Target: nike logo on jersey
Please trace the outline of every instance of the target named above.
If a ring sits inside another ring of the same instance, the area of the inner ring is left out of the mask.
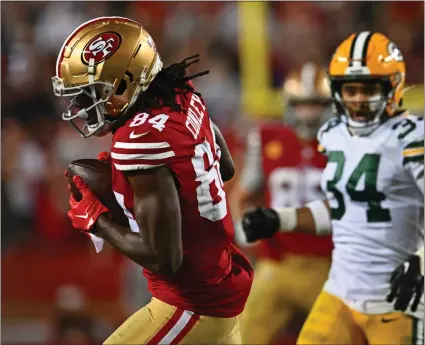
[[[149,131],[141,134],[135,134],[133,130],[130,134],[129,138],[132,139],[134,139],[139,138],[149,133]]]
[[[86,219],[88,218],[88,213],[84,214],[86,215],[75,215],[75,217]]]

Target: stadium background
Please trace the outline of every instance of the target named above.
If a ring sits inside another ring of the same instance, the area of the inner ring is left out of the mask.
[[[282,117],[283,105],[279,88],[288,71],[306,61],[326,64],[338,43],[352,32],[363,30],[376,30],[388,35],[403,52],[407,66],[407,84],[419,86],[407,94],[406,105],[419,112],[423,112],[424,29],[424,2],[239,2],[144,2],[2,2],[1,42],[2,120],[1,138],[2,150],[1,198],[2,228],[1,311],[3,344],[88,344],[101,341],[129,314],[145,303],[149,298],[140,269],[109,247],[100,255],[96,255],[92,243],[72,229],[66,214],[68,207],[68,193],[63,172],[71,160],[84,157],[96,157],[97,153],[108,148],[109,138],[84,140],[67,124],[61,121],[59,104],[52,96],[51,78],[57,54],[64,39],[79,24],[94,17],[106,15],[121,15],[140,21],[154,37],[165,64],[173,63],[196,53],[201,53],[201,62],[195,69],[211,69],[210,75],[195,81],[195,85],[205,98],[212,117],[225,133],[238,167],[243,163],[244,139],[248,131],[259,121]],[[231,201],[236,182],[232,181],[226,187]]]

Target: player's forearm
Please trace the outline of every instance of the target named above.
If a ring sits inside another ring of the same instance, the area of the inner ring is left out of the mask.
[[[141,266],[151,271],[160,273],[161,269],[158,258],[153,250],[139,234],[133,232],[128,228],[123,228],[111,220],[105,215],[101,215],[96,222],[95,232],[94,233],[104,239],[130,259]]]
[[[297,223],[296,227],[294,231],[299,232],[301,232],[311,234],[316,234],[316,225],[315,225],[312,213],[310,209],[306,207],[302,207],[297,209],[296,212],[297,219]]]
[[[264,187],[263,184],[258,183],[257,186],[250,185],[249,189],[241,183],[237,189],[237,210],[241,215],[248,210],[256,207],[265,205]]]
[[[217,145],[219,146],[221,150],[220,169],[220,173],[223,180],[225,182],[229,181],[234,176],[235,172],[235,166],[231,155],[224,138],[219,129],[214,123],[212,123]]]
[[[276,209],[280,220],[280,232],[299,232],[320,235],[325,235],[331,233],[331,228],[330,209],[327,201],[316,201],[306,205],[306,206],[299,208],[288,208]]]

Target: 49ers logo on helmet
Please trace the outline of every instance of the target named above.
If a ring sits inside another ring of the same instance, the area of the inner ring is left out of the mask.
[[[91,39],[86,45],[82,53],[82,59],[85,64],[89,63],[90,59],[94,59],[95,64],[98,64],[104,61],[110,57],[116,52],[119,47],[121,43],[121,38],[119,34],[112,32],[106,32],[98,35]]]

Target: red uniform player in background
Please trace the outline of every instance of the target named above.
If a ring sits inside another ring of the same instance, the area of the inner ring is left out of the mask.
[[[289,75],[285,82],[283,90],[286,103],[285,122],[273,122],[260,125],[248,138],[245,167],[241,177],[239,203],[241,213],[254,205],[263,204],[275,207],[287,207],[302,204],[325,197],[320,190],[320,177],[326,162],[324,157],[317,152],[316,132],[324,121],[330,105],[330,91],[327,85],[325,70],[314,64],[308,63]],[[263,241],[251,249],[258,260],[256,264],[254,284],[241,323],[241,330],[244,343],[271,344],[280,330],[286,327],[297,311],[307,315],[322,287],[326,279],[330,265],[332,245],[330,236],[323,237],[301,234],[282,234],[272,239]],[[238,233],[239,244],[243,245],[242,233]]]
[[[250,291],[253,274],[251,266],[244,256],[233,244],[234,231],[223,183],[234,175],[232,159],[220,131],[211,122],[203,99],[195,90],[190,80],[207,72],[192,76],[186,76],[186,68],[194,61],[193,57],[164,68],[151,36],[136,22],[122,17],[101,17],[85,23],[76,29],[66,40],[58,58],[56,76],[52,78],[55,94],[63,99],[70,98],[63,119],[71,122],[84,137],[113,133],[110,159],[112,164],[113,191],[129,221],[130,228],[121,228],[109,218],[107,208],[99,202],[80,177],[75,177],[74,182],[84,198],[78,202],[71,196],[69,216],[75,228],[88,232],[96,241],[99,251],[104,239],[128,257],[143,267],[153,298],[150,303],[135,313],[106,340],[106,344],[240,344],[239,319]]]

